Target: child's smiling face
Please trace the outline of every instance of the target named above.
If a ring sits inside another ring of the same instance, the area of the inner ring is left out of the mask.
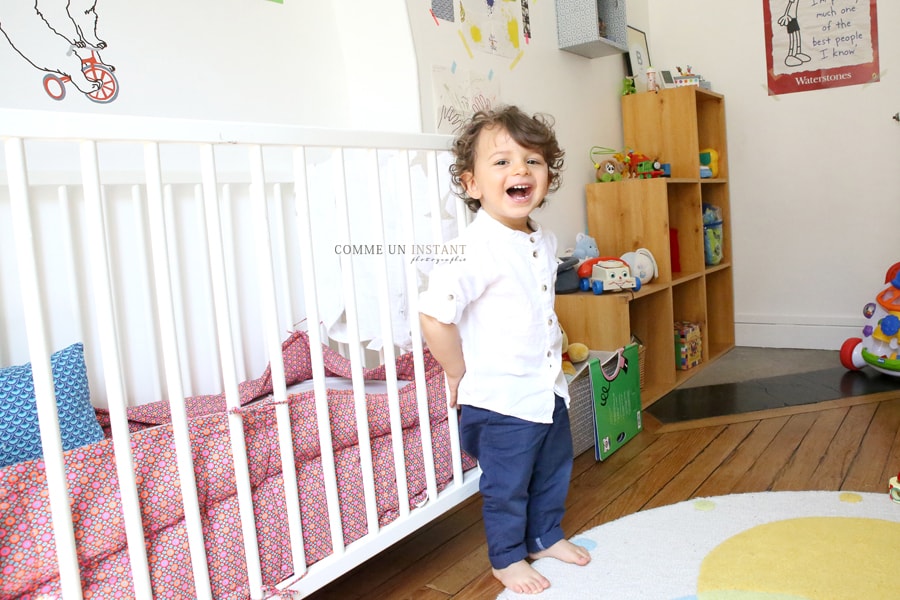
[[[549,189],[549,168],[540,150],[525,148],[515,141],[504,127],[485,128],[479,134],[475,150],[474,173],[464,173],[461,179],[469,196],[480,201],[481,206],[491,217],[512,229],[528,232],[528,218],[531,212],[542,203]]]

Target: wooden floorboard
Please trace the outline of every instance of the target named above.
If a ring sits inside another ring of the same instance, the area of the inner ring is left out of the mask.
[[[775,411],[729,419],[664,426],[647,414],[644,431],[604,461],[595,463],[592,451],[575,458],[564,527],[569,536],[636,512],[695,498],[747,492],[798,490],[839,490],[886,493],[888,479],[900,473],[900,394],[884,395],[845,402],[827,402],[801,410]],[[310,596],[312,600],[378,598],[382,600],[478,600],[495,598],[503,590],[490,573],[480,514],[481,502],[477,495],[458,508],[369,561],[331,585]]]

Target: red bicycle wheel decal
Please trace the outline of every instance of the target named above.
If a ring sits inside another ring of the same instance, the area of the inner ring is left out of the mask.
[[[107,67],[100,65],[92,65],[86,67],[83,72],[88,79],[100,82],[100,87],[93,92],[86,94],[90,99],[99,103],[107,103],[112,101],[117,97],[118,91],[117,79]]]
[[[43,79],[43,87],[48,95],[55,100],[60,101],[66,96],[66,90],[64,82],[58,77],[51,74],[46,74]]]

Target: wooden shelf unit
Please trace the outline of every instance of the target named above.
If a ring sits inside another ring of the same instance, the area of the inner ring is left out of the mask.
[[[618,256],[642,247],[650,250],[658,263],[659,276],[636,292],[610,292],[600,295],[584,292],[556,296],[557,314],[570,340],[586,343],[591,349],[610,350],[626,345],[635,334],[646,347],[642,404],[646,407],[734,347],[734,305],[724,97],[696,87],[682,87],[622,97],[625,146],[672,165],[672,177],[587,184],[586,193],[588,232],[595,238],[602,256]],[[681,320],[699,323],[702,335],[702,364],[684,372],[676,368],[673,323]],[[715,266],[705,265],[702,206],[705,202],[721,208],[723,219],[723,260]],[[716,179],[700,179],[700,149],[713,148],[719,153],[719,173]],[[673,270],[670,233],[676,229],[680,269]]]

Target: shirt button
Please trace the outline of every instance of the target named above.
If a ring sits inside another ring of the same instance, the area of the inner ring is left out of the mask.
[[[447,298],[449,300],[454,300],[454,296],[453,294],[449,294]]]
[[[553,323],[552,317],[551,319],[548,319],[548,325],[552,325]]]
[[[552,352],[550,351],[548,351],[547,354],[548,357],[551,357],[552,356]]]
[[[538,256],[538,252],[536,251],[533,252],[533,257],[537,258],[536,257]]]
[[[535,239],[533,236],[529,238],[532,243],[536,242],[535,241]]]
[[[548,287],[545,283],[543,286],[542,284],[542,291],[547,291]]]

